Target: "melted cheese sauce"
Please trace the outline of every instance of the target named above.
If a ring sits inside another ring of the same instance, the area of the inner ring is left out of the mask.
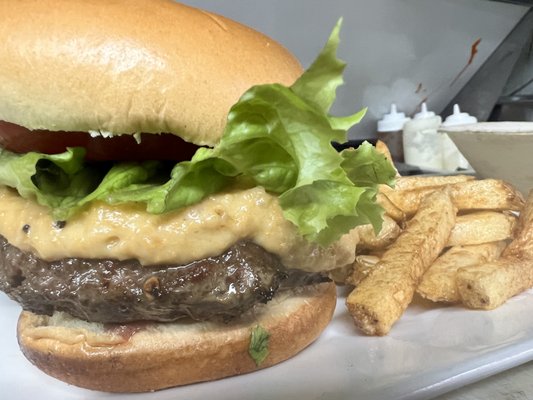
[[[36,256],[49,261],[69,257],[119,259],[138,259],[143,265],[187,263],[199,259],[220,254],[237,241],[245,239],[253,241],[268,251],[278,255],[285,266],[310,271],[324,271],[344,266],[354,261],[356,245],[358,241],[357,231],[353,230],[334,244],[325,248],[309,243],[298,234],[296,228],[284,218],[276,197],[270,195],[260,188],[210,196],[200,203],[185,209],[158,215],[149,214],[138,205],[133,204],[116,206],[100,203],[95,203],[68,221],[64,227],[57,227],[47,208],[22,198],[12,189],[0,185],[0,233],[13,245],[25,251],[33,252]]]

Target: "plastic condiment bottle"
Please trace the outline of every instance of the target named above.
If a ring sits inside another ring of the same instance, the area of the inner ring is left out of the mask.
[[[403,141],[403,127],[406,121],[410,120],[410,118],[405,116],[404,112],[398,112],[397,109],[396,104],[391,104],[390,113],[383,115],[382,119],[377,121],[377,138],[385,143],[388,147],[391,153],[393,160],[399,162],[404,162]]]
[[[451,171],[455,171],[459,169],[469,169],[471,168],[467,160],[460,152],[453,141],[449,137],[446,133],[442,133],[441,141],[442,139],[443,163],[443,169]],[[455,104],[453,108],[453,113],[446,118],[441,127],[446,127],[466,124],[477,123],[477,118],[466,113],[460,111],[459,105]]]
[[[426,103],[422,103],[420,112],[416,114],[413,119],[405,123],[403,131],[403,138],[405,162],[410,165],[413,165],[431,171],[439,171],[443,169],[443,163],[441,147],[441,135],[438,131],[442,121],[441,117],[430,111],[428,111]]]

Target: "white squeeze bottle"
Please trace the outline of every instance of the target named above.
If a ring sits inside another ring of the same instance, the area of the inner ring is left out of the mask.
[[[442,121],[441,117],[430,111],[428,111],[426,103],[422,103],[420,112],[415,115],[412,120],[406,122],[404,126],[403,133],[404,155],[406,164],[413,165],[431,171],[439,171],[443,169],[442,146],[441,134],[438,131]]]
[[[397,109],[396,104],[391,104],[390,113],[383,115],[382,119],[377,121],[377,138],[383,141],[390,150],[393,160],[399,162],[404,162],[403,145],[403,126],[410,118],[405,116],[404,112],[398,112]]]
[[[464,156],[460,152],[453,141],[449,137],[446,133],[442,133],[441,141],[442,139],[443,159],[443,169],[450,171],[455,171],[459,169],[469,169],[470,165]],[[466,113],[460,111],[459,105],[455,104],[453,108],[453,113],[446,118],[442,125],[444,127],[468,124],[477,123],[477,118]]]

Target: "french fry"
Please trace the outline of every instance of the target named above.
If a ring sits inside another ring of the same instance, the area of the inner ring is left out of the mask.
[[[533,285],[533,259],[523,259],[511,257],[503,257],[498,260],[490,263],[460,269],[457,274],[457,288],[463,304],[469,308],[490,310],[496,308],[501,305],[510,298],[532,287]]]
[[[449,190],[443,189],[431,193],[422,200],[419,209],[409,225],[400,235],[396,241],[383,255],[382,259],[373,269],[369,276],[360,283],[347,297],[346,304],[355,324],[365,333],[371,335],[384,335],[388,333],[394,323],[400,318],[404,311],[412,300],[416,287],[424,273],[437,257],[444,247],[455,221],[456,209],[451,200]]]
[[[357,251],[364,250],[377,250],[386,248],[396,240],[400,233],[401,229],[397,223],[390,217],[384,214],[382,227],[379,233],[376,235],[372,226],[373,225],[363,225],[357,228],[358,230],[360,240],[357,246]]]
[[[493,211],[480,211],[457,216],[456,224],[452,231],[448,241],[447,246],[456,246],[473,245],[493,242],[505,240],[512,238],[514,228],[516,224],[517,217],[513,214],[509,213],[504,213]]]
[[[436,302],[457,303],[461,301],[456,285],[456,278],[458,269],[463,267],[472,266],[488,262],[493,261],[499,257],[506,245],[504,241],[488,243],[467,246],[457,246],[451,248],[438,258],[429,268],[424,275],[417,289],[417,293],[423,297],[432,301]]]
[[[435,187],[458,183],[468,181],[474,180],[476,177],[469,175],[458,175],[444,176],[440,175],[432,176],[417,175],[413,176],[406,176],[396,179],[395,186],[394,190],[408,190],[420,188],[425,187]]]
[[[484,309],[493,309],[501,305],[508,299],[533,286],[533,258],[531,238],[533,237],[533,190],[529,194],[525,208],[520,214],[516,236],[509,246],[505,249],[501,258],[493,262],[459,269],[457,276],[457,288],[464,305],[471,308]]]
[[[389,216],[397,222],[403,224],[406,219],[406,214],[391,202],[386,194],[378,191],[377,198],[377,203],[383,207],[385,214]]]
[[[528,196],[526,204],[520,214],[516,228],[516,237],[504,251],[504,256],[512,256],[522,258],[533,258],[533,190],[531,190]]]
[[[505,181],[490,179],[472,180],[447,185],[450,189],[452,199],[458,210],[493,210],[497,211],[510,210],[519,211],[523,206],[524,202],[523,195]],[[386,193],[387,198],[398,208],[404,212],[407,216],[413,215],[418,210],[422,197],[437,189],[434,187],[422,187],[408,190],[392,190]]]
[[[371,272],[378,262],[379,262],[380,258],[374,255],[360,255],[355,257],[356,258],[354,263],[352,267],[351,275],[346,279],[346,282],[355,286],[359,285]]]

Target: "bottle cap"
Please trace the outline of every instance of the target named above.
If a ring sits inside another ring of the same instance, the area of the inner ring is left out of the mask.
[[[407,121],[411,118],[406,117],[405,113],[397,111],[396,104],[391,104],[391,108],[390,113],[383,115],[382,119],[377,122],[377,128],[378,132],[386,132],[401,131],[406,121]]]
[[[424,101],[421,105],[421,110],[419,113],[415,114],[413,119],[417,120],[422,119],[430,118],[435,117],[435,113],[427,110],[427,105]]]
[[[472,116],[465,112],[461,112],[458,104],[453,105],[453,114],[449,115],[445,120],[442,125],[443,127],[449,126],[476,123],[478,122],[476,117]]]

